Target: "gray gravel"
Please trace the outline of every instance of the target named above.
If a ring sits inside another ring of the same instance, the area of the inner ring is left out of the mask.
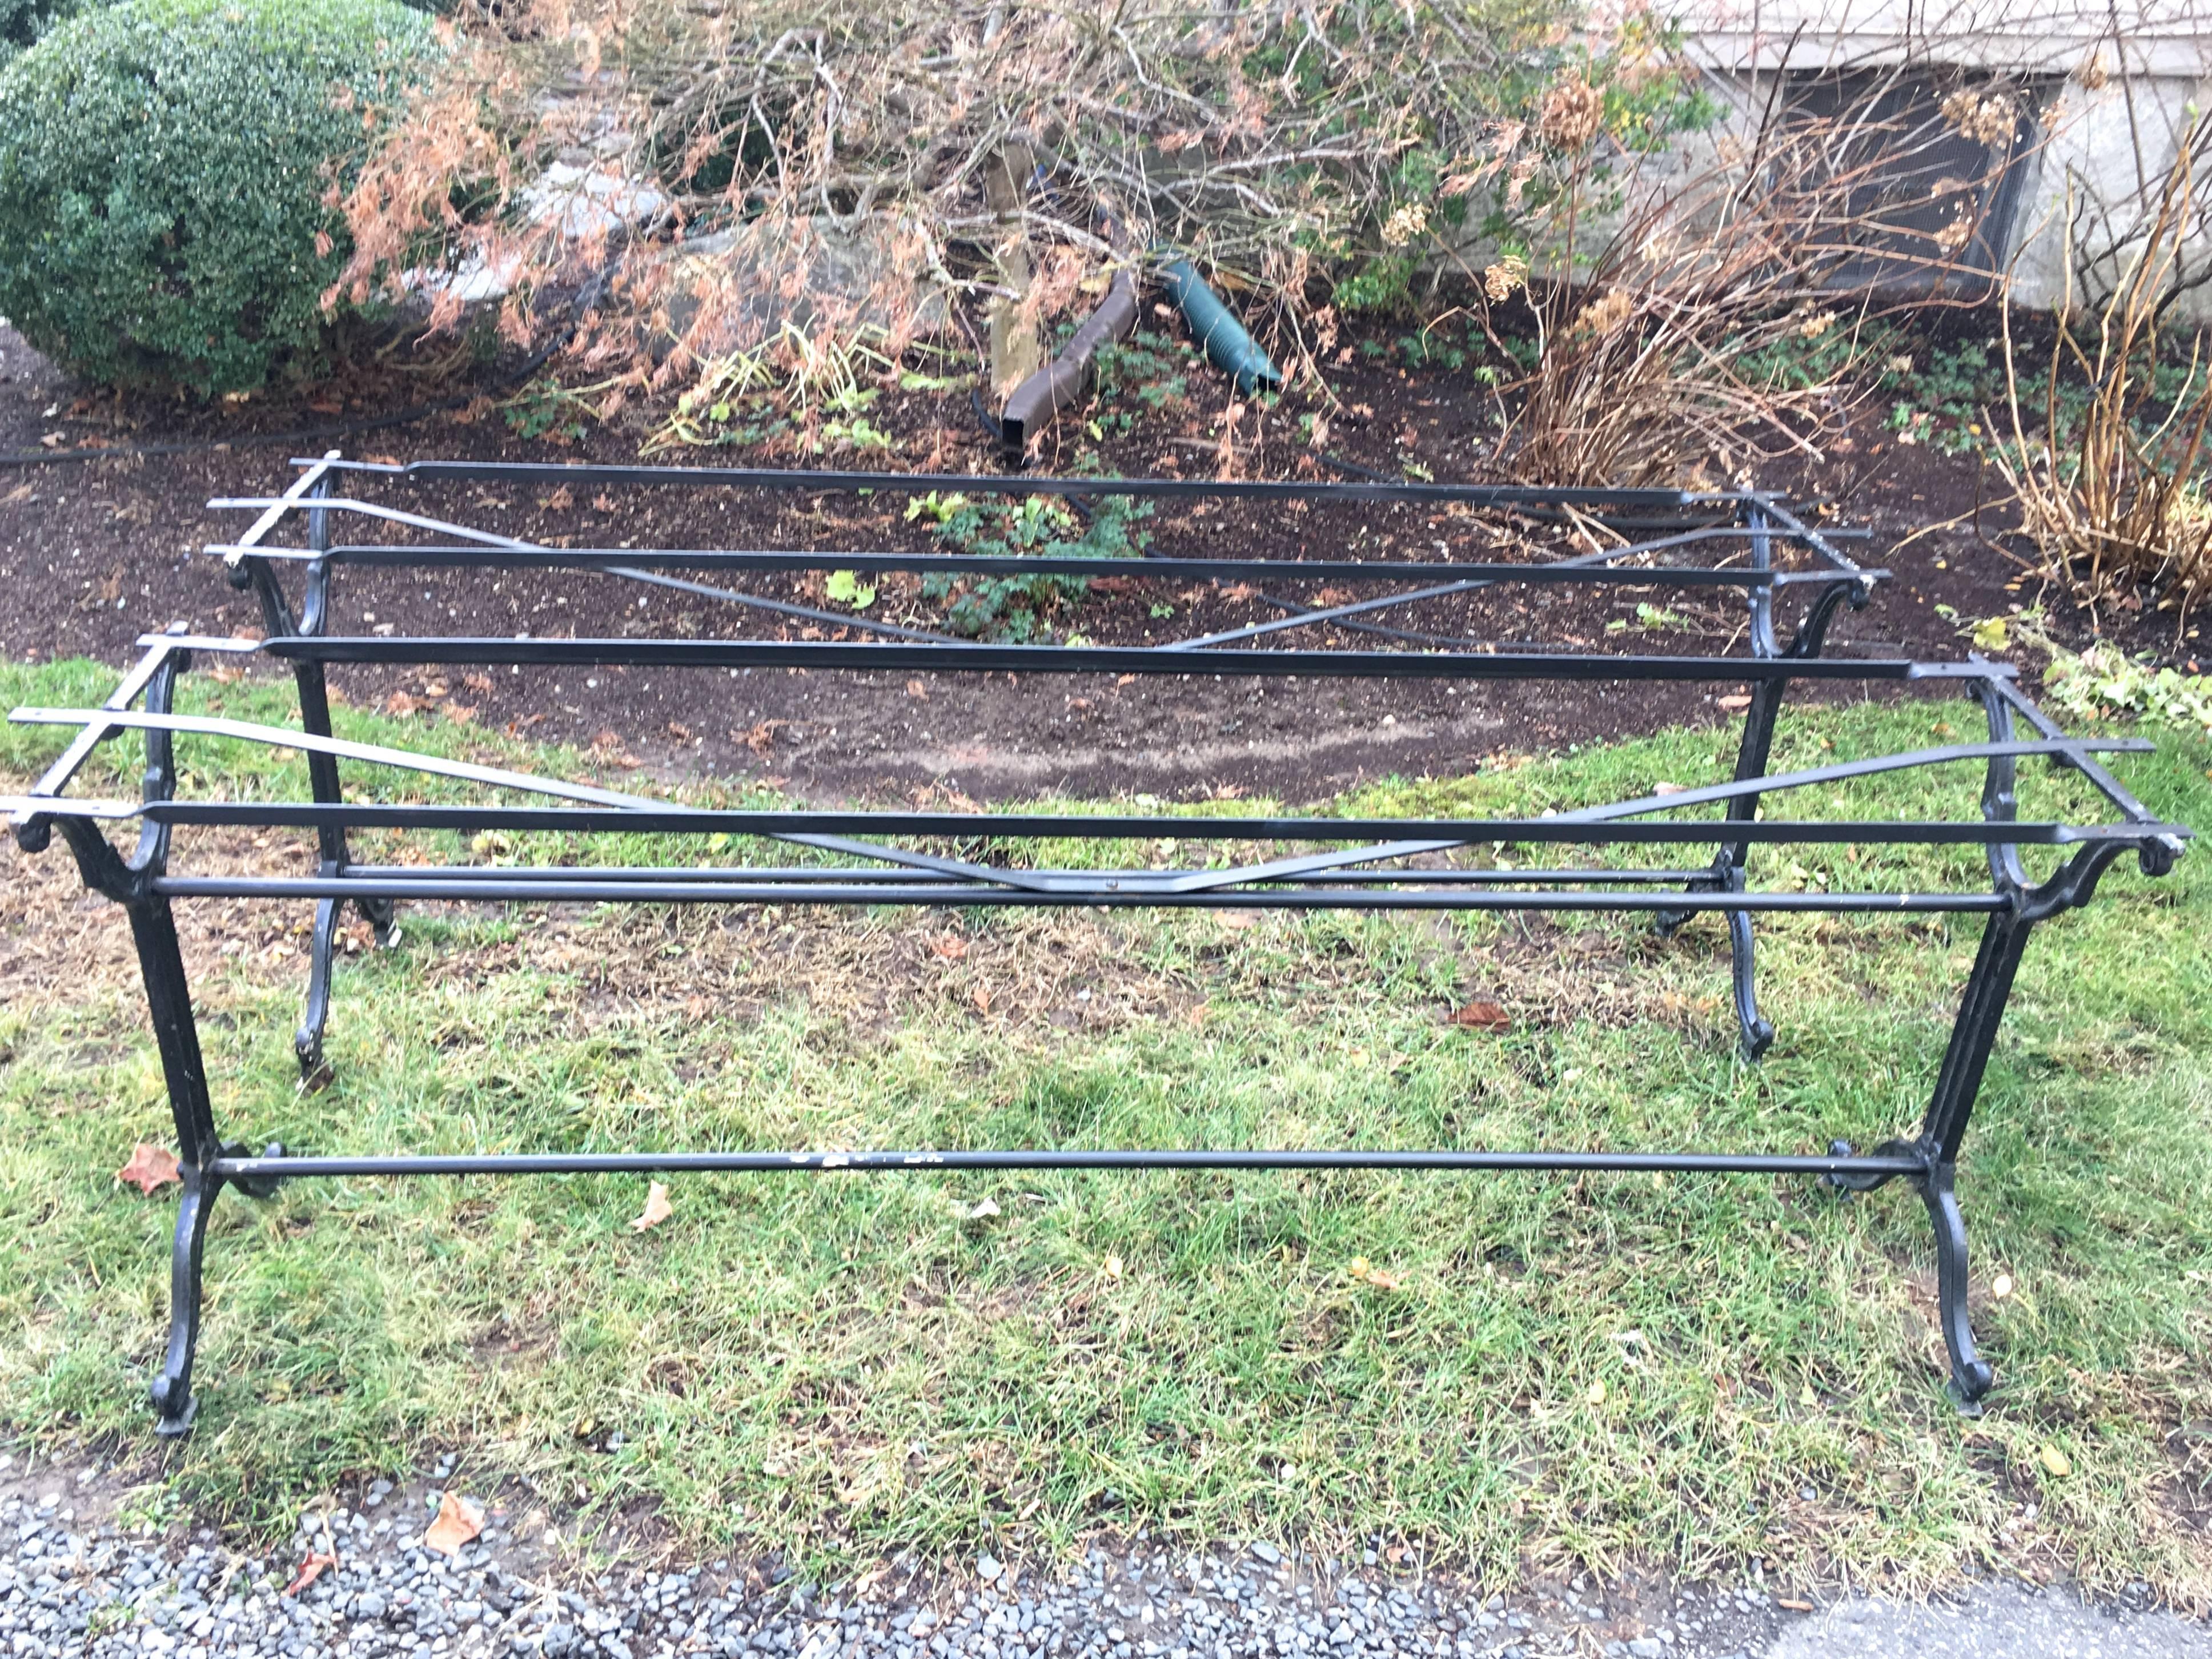
[[[1856,1601],[1810,1612],[1753,1583],[1734,1587],[1574,1579],[1491,1597],[1370,1549],[1353,1559],[1313,1559],[1258,1540],[1196,1551],[1137,1536],[1042,1574],[983,1555],[927,1565],[903,1557],[857,1590],[803,1585],[771,1561],[619,1565],[587,1572],[547,1543],[533,1504],[486,1500],[487,1531],[450,1559],[419,1542],[453,1468],[403,1488],[384,1482],[310,1508],[295,1535],[266,1555],[235,1552],[207,1529],[188,1535],[129,1524],[119,1483],[100,1470],[0,1460],[0,1655],[8,1659],[374,1659],[401,1655],[518,1659],[659,1659],[678,1654],[757,1659],[1853,1659],[1940,1651],[1954,1659],[2212,1655],[2207,1627],[2165,1613],[2090,1610],[2072,1595],[1993,1583],[1951,1608]],[[337,1562],[293,1594],[301,1564],[319,1554]]]

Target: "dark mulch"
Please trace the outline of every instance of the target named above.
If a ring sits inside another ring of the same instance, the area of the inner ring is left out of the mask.
[[[771,777],[805,796],[903,794],[932,784],[982,798],[1045,793],[1205,794],[1231,787],[1301,800],[1376,776],[1466,771],[1486,757],[1726,717],[1714,702],[1729,690],[1607,683],[1516,685],[1082,678],[525,671],[452,684],[429,672],[337,670],[337,689],[355,702],[464,701],[481,720],[552,738],[613,744],[658,771]],[[288,447],[234,444],[181,454],[14,469],[0,474],[0,647],[19,657],[126,659],[137,635],[177,619],[215,633],[255,626],[258,611],[198,549],[240,529],[244,515],[206,511],[210,496],[275,493],[289,477]],[[1868,410],[1851,437],[1819,466],[1782,465],[1763,480],[1840,524],[1873,530],[1853,556],[1895,572],[1866,612],[1843,615],[1831,635],[1836,654],[1955,656],[1963,625],[2036,596],[2020,560],[1966,524],[1905,541],[1928,526],[1971,512],[1991,486],[1974,461],[1895,444]],[[582,545],[864,547],[927,544],[896,497],[457,488],[420,491],[420,509],[539,539]],[[582,574],[514,577],[349,571],[338,586],[340,631],[757,634],[785,625],[732,607]],[[0,450],[232,438],[328,423],[430,396],[398,373],[354,386],[350,404],[316,392],[210,409],[79,392],[10,331],[0,331]],[[1392,476],[1410,463],[1444,480],[1480,476],[1494,399],[1466,370],[1404,366],[1388,350],[1334,368],[1329,453]],[[1404,507],[1283,511],[1218,503],[1164,509],[1146,526],[1160,554],[1407,556],[1490,546],[1486,522]],[[1739,623],[1719,601],[1672,605],[1684,628],[1648,631],[1632,620],[1637,595],[1502,590],[1391,613],[1392,624],[1491,640],[1632,650],[1718,649]],[[1101,441],[1064,418],[1040,468],[1212,476],[1228,387],[1194,365],[1185,399],[1154,411],[1125,401],[1134,426]],[[731,448],[673,457],[739,464],[997,470],[963,392],[888,393],[868,414],[900,447],[862,457]],[[481,399],[475,407],[340,441],[348,453],[386,459],[635,459],[644,425],[635,416],[562,444],[518,436],[502,413]],[[1159,641],[1279,616],[1257,592],[1147,577],[1133,563],[1130,579],[1094,586],[1073,621],[1098,642]],[[1297,414],[1322,405],[1292,398],[1256,433],[1243,420],[1234,463],[1246,477],[1334,477],[1299,437]],[[933,611],[892,580],[869,614],[929,622]],[[2130,644],[2171,644],[2149,617],[2106,613]],[[768,580],[750,590],[821,603],[817,586]],[[2056,604],[2060,635],[2083,638],[2087,620]],[[1273,598],[1313,599],[1315,583],[1274,592]]]

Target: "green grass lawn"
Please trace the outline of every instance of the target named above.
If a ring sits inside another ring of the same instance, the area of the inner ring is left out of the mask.
[[[432,1444],[585,1511],[647,1500],[701,1543],[776,1546],[827,1569],[905,1544],[1049,1553],[1103,1527],[1334,1540],[1380,1532],[1418,1540],[1490,1579],[1564,1559],[1734,1575],[1755,1554],[1784,1578],[1931,1583],[1993,1562],[2211,1595],[2212,1026],[2204,857],[2156,884],[2118,867],[2093,905],[2033,939],[1960,1176],[1998,1392],[1978,1422],[1946,1402],[1925,1218],[1901,1186],[1849,1204],[1798,1180],[1354,1175],[696,1177],[672,1182],[673,1217],[641,1232],[642,1178],[295,1184],[265,1204],[225,1194],[210,1233],[198,1431],[161,1467],[159,1498],[259,1526],[343,1474],[405,1467]],[[220,1122],[235,1138],[328,1151],[724,1146],[1362,1144],[1812,1150],[1912,1130],[1942,1054],[1979,918],[1764,918],[1759,988],[1780,1040],[1758,1067],[1738,1060],[1717,918],[1662,941],[1637,918],[1219,916],[1188,913],[410,911],[401,947],[343,963],[329,1042],[336,1085],[300,1095],[291,1060],[307,908],[183,907]],[[14,989],[0,1015],[0,1223],[18,1267],[0,1278],[0,1417],[28,1440],[153,1445],[145,1390],[162,1335],[173,1189],[151,1200],[111,1180],[137,1140],[170,1138],[157,1064],[112,907],[79,906],[59,842],[37,862],[0,854],[9,884],[64,897],[5,908]],[[1727,775],[1733,736],[1698,730],[1346,799],[1341,809],[1528,811]],[[1808,714],[1787,722],[1777,769],[1979,732],[1963,703]],[[1836,848],[1823,860],[1770,854],[1754,876],[1864,887],[1972,876],[1969,855]],[[2117,769],[2156,811],[2212,826],[2212,749],[2162,732],[2160,750]],[[1791,810],[1844,816],[1971,811],[1978,775],[1883,779]],[[196,739],[184,757],[203,787],[301,790],[299,763]],[[528,757],[496,735],[340,710],[346,734]],[[8,702],[91,701],[108,671],[69,665],[0,671]],[[196,682],[193,707],[289,719],[276,690]],[[63,735],[14,729],[0,738],[0,770],[24,776]],[[2022,780],[2026,817],[2080,801],[2069,782],[2037,769]],[[1455,1025],[1450,1010],[1484,997],[1512,1012],[1504,1035]],[[542,854],[479,837],[480,857]]]

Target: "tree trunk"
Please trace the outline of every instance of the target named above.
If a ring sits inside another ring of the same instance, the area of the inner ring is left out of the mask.
[[[1034,276],[1021,213],[1028,184],[1036,163],[1028,144],[1011,140],[986,163],[982,178],[987,204],[1000,222],[1000,235],[993,252],[1001,284],[1010,294],[993,298],[988,311],[991,380],[994,395],[1001,398],[1042,364],[1042,352],[1035,325],[1020,313]]]

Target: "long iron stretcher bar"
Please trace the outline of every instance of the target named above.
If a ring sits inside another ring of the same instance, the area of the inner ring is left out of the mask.
[[[28,793],[0,801],[27,851],[63,833],[88,884],[124,906],[131,921],[179,1138],[183,1195],[173,1252],[170,1340],[152,1391],[163,1434],[191,1428],[206,1216],[223,1185],[258,1195],[292,1177],[614,1172],[1066,1169],[1555,1170],[1805,1175],[1860,1192],[1902,1178],[1918,1188],[1933,1224],[1951,1395],[1972,1411],[1993,1384],[1967,1322],[1966,1234],[1954,1187],[1958,1152],[2031,927],[2089,900],[2104,870],[2127,851],[2152,875],[2168,871],[2191,832],[2156,820],[2098,758],[2148,748],[2141,741],[2072,738],[2023,695],[2003,664],[1823,657],[1826,629],[1840,605],[1863,605],[1886,573],[1858,566],[1836,546],[1858,532],[1812,529],[1773,495],[1498,487],[1045,478],[456,462],[387,466],[332,454],[307,461],[283,495],[216,502],[257,514],[244,536],[209,548],[260,602],[265,638],[156,635],[100,709],[17,709],[15,719],[79,729]],[[321,1074],[338,922],[350,905],[386,939],[401,900],[1652,911],[1668,929],[1705,910],[1726,917],[1740,1040],[1754,1059],[1774,1034],[1755,1004],[1752,915],[1763,912],[1981,914],[1982,943],[1920,1130],[1863,1153],[1838,1140],[1822,1153],[1435,1149],[1068,1149],[315,1155],[224,1142],[216,1125],[170,902],[210,896],[316,902],[307,1011],[295,1043],[304,1078]],[[1474,819],[714,809],[333,737],[328,664],[809,667],[827,670],[1681,682],[1749,688],[1731,781],[1532,817]],[[408,490],[463,482],[781,491],[1111,495],[1487,513],[1581,538],[1587,550],[1544,562],[1268,558],[1118,560],[780,550],[555,549],[336,489],[345,480]],[[836,569],[1101,574],[1103,569],[1222,580],[1400,586],[1352,605],[1270,599],[1288,615],[1243,629],[1138,647],[984,645],[660,574],[686,568],[731,577]],[[829,618],[884,641],[350,636],[329,630],[332,577],[348,567],[581,570],[733,602],[732,613]],[[1377,613],[1510,583],[1741,594],[1748,655],[1650,655],[1516,648],[1381,626]],[[1775,724],[1790,682],[1948,684],[1981,706],[1988,738],[1770,774]],[[744,836],[791,848],[791,864],[509,866],[364,864],[351,857],[349,830]],[[1747,878],[1753,848],[1839,844],[1981,848],[1988,884],[1931,892],[1762,890]],[[1978,811],[1951,820],[1781,819],[1761,816],[1761,801],[1902,771],[1978,766]],[[1279,855],[1219,867],[1063,869],[945,855],[900,842],[1025,839],[1276,843]],[[213,737],[283,748],[305,758],[312,799],[264,802],[179,799],[176,743]],[[299,729],[176,712],[176,684],[196,655],[288,663],[302,704]],[[299,877],[179,874],[169,867],[175,830],[216,826],[313,830],[317,867]],[[1708,864],[1674,868],[1455,864],[1472,849],[1516,844],[1717,848]],[[2110,822],[2021,821],[2014,785],[2023,759],[2077,774],[2110,809]],[[375,768],[566,805],[345,799],[338,768]],[[102,741],[139,731],[148,756],[142,800],[105,800],[65,793]],[[1291,630],[1393,639],[1402,648],[1265,647],[1253,641]],[[334,544],[336,518],[380,527],[402,540]],[[2035,880],[2021,859],[2025,848],[2057,848],[2055,869]],[[1778,595],[1804,600],[1789,639],[1776,626]],[[118,852],[104,826],[137,821],[136,849]],[[301,522],[303,546],[271,539]]]

